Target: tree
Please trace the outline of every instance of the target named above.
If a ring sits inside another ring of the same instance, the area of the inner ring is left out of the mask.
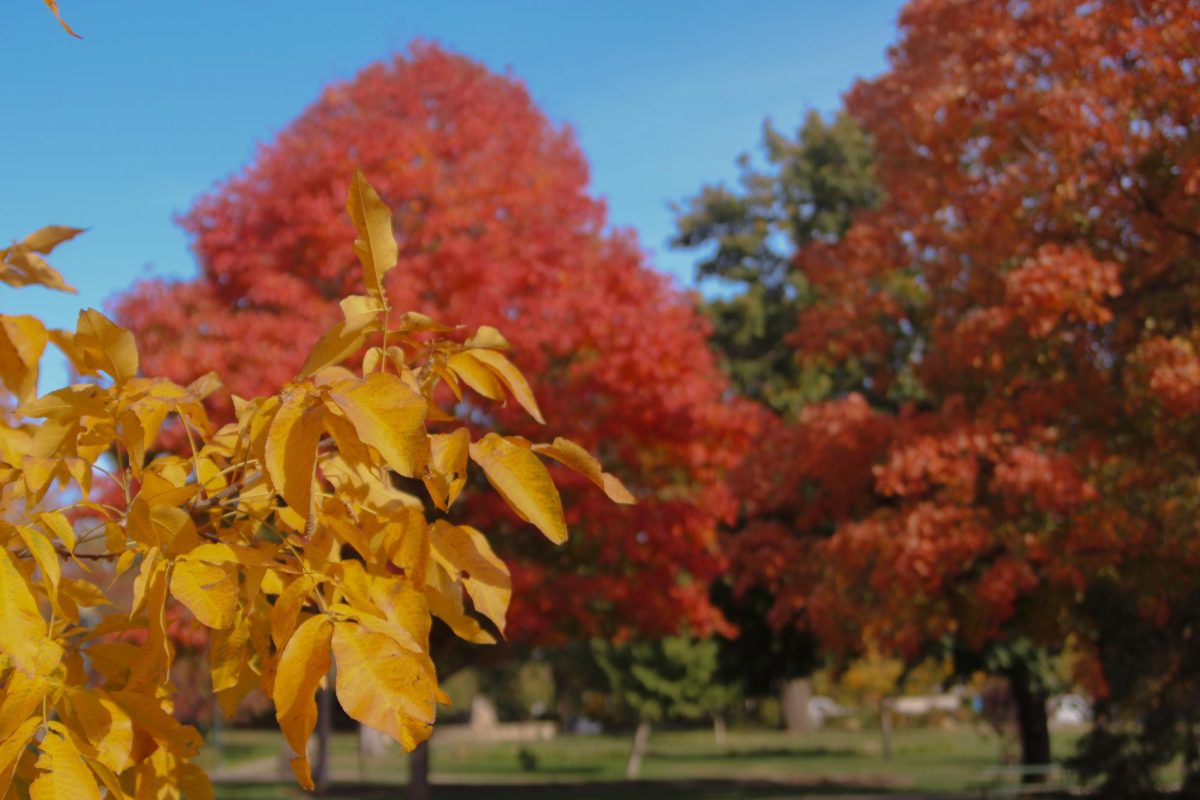
[[[331,86],[244,170],[198,201],[182,221],[192,237],[202,274],[186,284],[146,283],[118,302],[118,318],[139,335],[147,365],[180,381],[192,379],[202,363],[219,369],[231,391],[247,394],[279,387],[303,359],[304,349],[338,313],[337,298],[359,286],[334,187],[350,165],[362,165],[396,213],[400,267],[385,286],[391,303],[475,325],[502,320],[520,321],[511,338],[513,362],[534,378],[530,389],[549,416],[574,420],[564,432],[597,455],[640,498],[636,509],[616,514],[570,475],[559,476],[577,537],[554,552],[520,535],[502,504],[483,496],[458,519],[505,534],[502,552],[512,565],[515,593],[508,634],[516,640],[549,643],[623,632],[672,633],[682,622],[703,633],[723,624],[707,597],[707,584],[722,567],[713,532],[733,507],[721,480],[745,441],[745,417],[703,343],[707,329],[687,298],[649,268],[631,234],[606,228],[603,203],[587,194],[587,168],[570,131],[549,123],[519,82],[431,44],[418,44],[406,55],[368,67],[352,81]],[[471,430],[482,422],[512,434],[533,436],[540,426],[512,404],[482,415],[470,399],[455,410]],[[479,363],[472,387],[496,398],[502,388]],[[211,410],[219,420],[231,413],[228,398],[216,397]]]
[[[1182,610],[1195,587],[1194,492],[1200,333],[1194,319],[1200,246],[1196,69],[1191,46],[1200,18],[1200,6],[1190,2],[1084,3],[921,0],[906,7],[888,73],[853,88],[846,107],[873,140],[883,201],[877,210],[861,212],[839,242],[816,242],[799,254],[799,266],[815,295],[789,338],[803,364],[856,366],[863,398],[903,389],[896,412],[851,396],[808,411],[793,433],[798,444],[821,435],[864,456],[864,470],[838,469],[860,488],[842,495],[773,472],[787,445],[763,454],[759,477],[831,502],[842,496],[851,512],[824,537],[798,541],[785,526],[763,530],[759,569],[778,589],[775,614],[803,620],[832,648],[859,649],[865,641],[910,658],[951,641],[953,652],[1007,673],[1017,701],[1025,764],[1049,761],[1044,689],[1033,666],[1074,634],[1081,646],[1080,674],[1103,692],[1104,612],[1079,598],[1108,583],[1138,599],[1138,612],[1161,626]],[[771,553],[784,547],[795,556],[783,562]]]
[[[235,419],[220,428],[211,424],[202,401],[219,385],[211,373],[186,386],[145,375],[133,335],[93,309],[81,311],[75,332],[48,330],[33,316],[0,316],[0,383],[20,405],[0,416],[0,686],[0,790],[7,796],[95,798],[162,795],[213,796],[207,774],[190,760],[199,751],[199,733],[173,719],[172,644],[167,634],[167,601],[173,598],[212,632],[209,653],[214,691],[227,709],[257,685],[273,697],[277,720],[296,756],[291,762],[300,785],[313,789],[306,744],[318,720],[315,694],[336,662],[338,701],[350,717],[392,735],[409,751],[430,735],[437,702],[445,702],[429,652],[433,615],[464,636],[478,638],[466,601],[501,634],[512,589],[509,572],[480,530],[448,520],[473,462],[516,514],[558,543],[568,535],[560,499],[543,457],[577,470],[619,504],[634,501],[626,488],[580,447],[562,437],[547,445],[493,433],[474,438],[439,403],[441,386],[459,393],[479,377],[468,357],[485,366],[533,418],[542,417],[524,379],[503,354],[508,344],[496,329],[483,326],[467,337],[419,313],[393,315],[382,282],[398,260],[390,211],[358,172],[347,199],[365,294],[351,294],[340,303],[345,317],[322,336],[292,380],[273,396],[235,400]],[[43,256],[81,232],[75,228],[47,227],[0,251],[0,283],[71,289]],[[52,341],[86,380],[35,399],[39,360]],[[163,426],[174,426],[189,445],[186,455],[155,451]],[[423,487],[436,514],[391,481],[393,472]],[[117,485],[112,502],[93,499],[97,478]],[[127,602],[113,588],[112,575],[133,579]],[[103,575],[86,564],[113,564]],[[362,353],[353,370],[341,363]]]
[[[795,441],[786,427],[814,403],[861,389],[862,372],[851,360],[803,364],[786,338],[801,312],[818,298],[797,262],[797,254],[812,245],[840,241],[857,211],[875,207],[880,200],[869,139],[849,115],[839,114],[830,122],[811,112],[792,140],[765,123],[762,145],[766,166],[759,169],[746,154],[740,157],[739,187],[708,186],[679,209],[674,246],[707,250],[697,265],[697,278],[717,283],[716,297],[701,304],[715,326],[709,340],[726,372],[742,394],[766,407],[758,423],[771,433],[761,440],[771,457],[757,458],[734,474],[731,482],[741,503],[725,545],[734,563],[732,574],[715,582],[712,590],[720,608],[739,630],[735,637],[721,639],[723,672],[742,680],[751,692],[766,693],[781,685],[789,730],[808,730],[809,676],[821,661],[813,634],[772,612],[771,567],[758,556],[787,559],[771,538],[763,552],[763,525],[790,535],[808,536],[830,528],[850,510],[818,502],[805,487],[840,477],[849,469],[858,473],[842,490],[857,493],[868,480],[872,454],[847,461],[834,439]],[[764,485],[755,465],[774,464],[772,478]],[[884,394],[871,402],[894,406],[894,398]],[[782,477],[779,463],[799,472]],[[835,448],[829,452],[815,449],[820,442]]]
[[[632,780],[638,777],[653,723],[671,719],[695,720],[705,717],[717,717],[731,701],[734,691],[729,685],[717,680],[718,645],[713,639],[698,639],[685,635],[652,640],[643,640],[615,643],[597,639],[592,642],[593,655],[608,680],[610,690],[622,707],[632,713],[637,721],[637,728],[626,771],[627,778]]]
[[[673,247],[708,250],[697,264],[697,279],[718,284],[717,296],[701,303],[714,325],[709,341],[721,358],[722,366],[741,393],[782,415],[791,416],[805,405],[839,391],[837,376],[799,364],[794,349],[785,340],[801,310],[814,299],[804,273],[796,268],[795,253],[813,243],[837,241],[849,226],[855,211],[876,206],[880,195],[873,173],[870,140],[849,116],[840,113],[828,124],[817,112],[810,112],[792,140],[765,122],[761,144],[767,168],[757,168],[747,153],[739,157],[739,187],[707,186],[677,210],[677,233],[672,242]]]

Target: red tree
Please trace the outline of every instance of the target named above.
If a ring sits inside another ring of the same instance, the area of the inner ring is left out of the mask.
[[[1056,650],[1071,633],[1101,661],[1106,645],[1087,603],[1091,592],[1106,585],[1134,595],[1146,619],[1164,621],[1195,590],[1200,554],[1195,526],[1196,447],[1200,442],[1200,282],[1200,95],[1195,45],[1200,27],[1200,4],[1175,1],[1104,2],[915,0],[901,14],[901,37],[886,75],[853,88],[846,105],[875,140],[877,175],[886,198],[878,210],[862,213],[840,242],[812,243],[796,256],[815,298],[791,338],[802,361],[817,365],[851,364],[867,377],[857,391],[876,400],[873,411],[855,394],[809,410],[762,455],[776,462],[747,467],[747,491],[760,486],[756,529],[737,543],[745,581],[767,581],[777,591],[776,620],[811,625],[831,646],[854,650],[869,641],[910,657],[949,636],[961,650],[987,658],[1013,681],[1026,763],[1049,760],[1043,691],[1027,658],[1030,646]],[[1095,691],[1105,690],[1094,659],[1087,666]]]
[[[340,316],[336,299],[361,288],[343,205],[346,178],[360,167],[393,210],[401,255],[387,286],[392,305],[471,325],[501,324],[547,418],[575,419],[577,428],[562,431],[603,459],[638,496],[638,505],[619,509],[564,471],[555,477],[563,488],[573,539],[557,551],[536,540],[499,503],[483,498],[466,506],[486,509],[471,523],[490,530],[507,527],[514,581],[510,636],[543,642],[598,633],[665,632],[687,624],[700,633],[722,623],[707,599],[707,584],[721,564],[713,531],[732,506],[721,476],[742,448],[745,423],[705,345],[706,328],[689,299],[649,267],[632,234],[607,228],[603,203],[587,192],[588,169],[570,130],[548,122],[520,82],[432,45],[420,44],[405,56],[371,66],[350,82],[333,85],[239,174],[226,180],[183,217],[203,272],[190,283],[143,282],[118,302],[119,318],[137,334],[146,370],[184,381],[213,368],[227,379],[229,391],[246,396],[268,391],[293,377],[320,331]],[[514,406],[500,411],[505,431],[536,436],[536,427]],[[468,394],[458,409],[468,423],[477,411]]]

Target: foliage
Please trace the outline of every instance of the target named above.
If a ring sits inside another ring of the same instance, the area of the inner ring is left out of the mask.
[[[638,640],[621,643],[592,640],[593,654],[609,682],[609,687],[620,704],[631,711],[639,721],[655,722],[670,719],[694,720],[719,713],[733,700],[734,690],[716,679],[718,644],[711,639],[699,639],[688,636],[675,636],[654,640]]]
[[[1091,586],[1085,602],[1097,626],[1098,658],[1108,689],[1095,706],[1095,727],[1082,739],[1074,764],[1085,779],[1103,779],[1097,795],[1106,798],[1160,797],[1159,779],[1177,760],[1182,762],[1184,781],[1179,794],[1188,798],[1200,791],[1200,744],[1195,733],[1200,713],[1200,643],[1195,635],[1200,622],[1200,591],[1195,590],[1164,620],[1148,619],[1138,607],[1137,597],[1122,591],[1116,583],[1106,582]]]
[[[588,170],[570,131],[548,122],[519,82],[431,44],[417,44],[407,54],[368,67],[352,81],[332,85],[245,168],[199,201],[183,218],[203,273],[191,283],[145,283],[118,303],[118,319],[137,333],[147,365],[181,383],[195,379],[200,364],[218,369],[230,390],[245,394],[271,392],[288,380],[304,359],[304,346],[340,315],[336,300],[360,285],[335,196],[338,176],[361,164],[395,212],[401,269],[383,283],[390,304],[477,325],[511,319],[512,362],[532,377],[531,388],[549,417],[568,420],[563,432],[594,453],[640,497],[637,508],[617,511],[592,493],[586,477],[558,474],[575,537],[553,553],[515,530],[504,505],[486,494],[468,503],[455,520],[507,534],[498,546],[513,570],[512,638],[551,643],[621,632],[652,634],[674,631],[682,621],[703,632],[723,624],[707,598],[707,584],[722,568],[714,530],[732,511],[732,499],[720,480],[745,447],[747,417],[704,345],[706,328],[687,297],[649,267],[631,234],[607,229],[603,202],[587,194]],[[472,432],[488,428],[534,437],[539,426],[515,405],[482,407],[469,397],[454,409]],[[457,361],[475,390],[497,399],[506,387],[475,357]],[[233,413],[227,399],[217,394],[209,402],[217,420]]]
[[[742,504],[725,546],[734,564],[733,574],[714,582],[711,591],[717,605],[738,630],[735,637],[721,639],[721,671],[726,680],[738,681],[753,695],[773,691],[777,682],[808,675],[821,663],[816,637],[771,613],[774,599],[770,567],[760,561],[761,526],[793,526],[802,532],[825,529],[834,521],[798,484],[815,483],[840,473],[837,451],[828,459],[813,451],[814,441],[796,442],[781,431],[785,419],[795,418],[806,406],[857,387],[862,376],[852,364],[801,364],[786,338],[801,311],[816,300],[813,288],[797,265],[796,253],[815,242],[836,242],[851,224],[853,212],[875,206],[880,200],[869,139],[849,115],[839,114],[829,123],[813,111],[796,132],[794,141],[765,123],[762,144],[766,165],[759,169],[746,154],[739,158],[739,187],[707,186],[678,211],[675,246],[703,250],[696,277],[717,284],[716,296],[701,304],[714,326],[709,342],[720,356],[722,367],[744,395],[759,402],[775,414],[760,414],[760,422],[771,434],[762,438],[771,455],[752,462],[768,465],[768,474],[760,474],[752,467],[744,468],[731,481]],[[772,544],[769,558],[789,558]],[[780,486],[780,473],[793,469],[801,473],[788,475]]]
[[[766,513],[759,528],[740,537],[751,550],[738,572],[775,593],[775,620],[809,626],[832,648],[851,652],[872,645],[910,660],[953,639],[955,649],[987,662],[991,653],[1057,650],[1074,632],[1080,636],[1078,675],[1094,693],[1105,694],[1100,620],[1081,598],[1096,584],[1115,580],[1146,620],[1163,626],[1190,602],[1197,572],[1196,501],[1200,331],[1195,321],[1200,253],[1200,162],[1195,120],[1200,113],[1194,43],[1200,23],[1200,6],[1192,2],[914,1],[901,14],[901,36],[887,73],[853,88],[846,107],[871,138],[883,200],[877,209],[859,212],[840,240],[812,242],[797,253],[797,265],[813,295],[789,337],[801,364],[835,370],[846,364],[861,376],[852,392],[806,408],[788,431],[767,437],[741,485]],[[1030,710],[1038,704],[1037,678],[1014,660],[1012,677],[1028,682]],[[892,409],[874,399],[891,395],[901,401]],[[803,523],[813,518],[833,523],[817,529]]]
[[[219,385],[211,372],[186,386],[146,375],[133,335],[93,309],[81,311],[75,332],[49,330],[31,316],[0,316],[0,380],[19,405],[0,418],[0,542],[0,787],[6,796],[99,798],[102,786],[110,797],[213,796],[204,771],[191,761],[200,743],[196,730],[174,721],[170,671],[175,649],[168,634],[167,602],[173,598],[209,630],[212,685],[227,714],[255,686],[273,698],[278,722],[295,754],[292,765],[300,784],[313,788],[305,744],[316,723],[315,692],[336,662],[338,700],[352,718],[388,733],[410,750],[429,736],[441,694],[428,650],[432,616],[472,642],[492,641],[480,619],[502,634],[512,588],[509,572],[480,530],[447,519],[474,463],[514,512],[557,543],[567,538],[561,500],[542,457],[575,469],[619,504],[634,498],[585,451],[565,438],[539,445],[517,436],[473,436],[438,402],[439,385],[461,397],[464,387],[482,386],[484,399],[500,400],[508,392],[533,419],[542,416],[525,380],[504,354],[507,343],[495,328],[481,326],[468,337],[419,313],[393,314],[382,280],[398,261],[390,211],[358,172],[347,200],[365,292],[342,299],[343,319],[328,330],[280,393],[250,400],[233,397],[234,420],[212,426],[203,402]],[[10,285],[67,286],[43,257],[79,231],[52,226],[0,252],[0,280]],[[62,350],[85,381],[35,398],[39,358],[50,341]],[[188,444],[184,454],[164,452],[157,443],[170,428]],[[427,500],[396,487],[393,473],[424,489]]]
[[[810,112],[793,141],[766,122],[761,138],[767,168],[756,168],[748,155],[741,155],[739,187],[707,186],[677,211],[677,231],[673,246],[708,251],[697,264],[697,278],[719,282],[717,297],[704,301],[703,308],[715,325],[709,341],[722,357],[722,366],[743,394],[785,415],[836,390],[835,377],[799,364],[785,339],[801,310],[814,300],[804,273],[796,268],[794,253],[812,243],[837,241],[849,226],[854,211],[876,206],[880,195],[873,173],[870,140],[850,117],[841,113],[828,123],[816,112]]]

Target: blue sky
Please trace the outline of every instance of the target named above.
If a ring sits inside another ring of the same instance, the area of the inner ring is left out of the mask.
[[[216,0],[154,3],[134,0],[59,0],[62,13],[84,39],[67,38],[39,0],[7,0],[0,8],[0,107],[5,109],[0,159],[0,237],[11,240],[50,222],[90,228],[86,235],[64,246],[52,260],[81,293],[64,297],[38,289],[0,293],[0,311],[36,313],[52,325],[72,327],[79,307],[98,306],[143,275],[189,277],[197,271],[185,238],[172,221],[195,197],[251,159],[256,143],[268,140],[316,98],[323,84],[352,77],[363,65],[402,49],[415,38],[431,39],[521,78],[550,118],[573,125],[591,165],[594,192],[608,200],[611,223],[635,228],[656,267],[689,284],[694,256],[664,246],[673,229],[668,203],[691,195],[704,183],[733,180],[735,155],[755,146],[764,117],[791,130],[809,108],[829,112],[856,77],[879,74],[894,34],[898,0],[759,0],[755,2],[526,0],[483,2],[370,2],[363,0]]]

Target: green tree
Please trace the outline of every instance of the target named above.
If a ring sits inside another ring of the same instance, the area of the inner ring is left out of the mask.
[[[745,396],[760,401],[777,413],[790,415],[805,404],[840,390],[836,375],[797,366],[794,348],[785,341],[810,297],[808,282],[796,266],[795,253],[812,243],[836,241],[846,232],[856,210],[875,207],[881,196],[873,174],[871,141],[850,117],[841,112],[830,121],[811,111],[792,139],[764,122],[761,146],[766,164],[757,166],[748,154],[740,155],[738,187],[711,184],[677,208],[677,231],[672,243],[674,247],[705,250],[697,264],[697,279],[715,284],[714,296],[702,305],[714,324],[711,340],[727,372]]]
[[[638,775],[652,723],[670,719],[695,720],[707,717],[717,718],[733,699],[737,690],[717,680],[718,646],[714,639],[698,639],[687,636],[676,636],[653,640],[637,640],[617,645],[600,639],[593,640],[593,654],[608,680],[610,690],[622,707],[636,717],[638,725],[627,769],[627,777],[634,780]]]

